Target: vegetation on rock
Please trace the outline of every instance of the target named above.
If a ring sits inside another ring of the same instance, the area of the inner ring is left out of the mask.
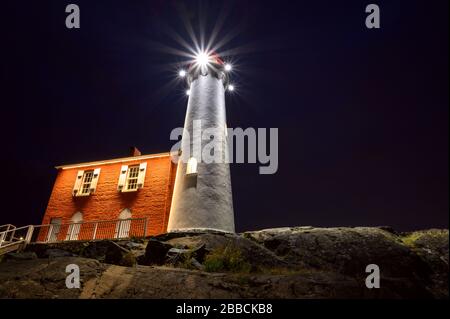
[[[206,272],[233,272],[246,273],[250,272],[251,267],[250,263],[246,261],[242,254],[241,250],[235,245],[230,244],[225,246],[219,247],[210,252],[207,256],[203,264]]]

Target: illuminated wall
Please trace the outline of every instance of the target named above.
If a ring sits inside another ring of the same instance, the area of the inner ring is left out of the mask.
[[[119,214],[128,208],[131,212],[131,218],[148,218],[147,229],[147,235],[154,235],[166,232],[167,228],[176,169],[176,165],[172,163],[169,153],[153,157],[145,156],[124,159],[124,161],[106,161],[59,168],[58,173],[42,223],[44,225],[50,223],[52,218],[60,218],[62,223],[71,223],[73,215],[79,211],[83,216],[83,222],[119,219]],[[134,192],[122,192],[118,190],[118,183],[121,169],[124,164],[129,166],[142,164],[147,163],[145,175],[145,181],[143,187]],[[73,190],[79,171],[98,169],[99,167],[100,171],[95,192],[87,196],[73,196]]]

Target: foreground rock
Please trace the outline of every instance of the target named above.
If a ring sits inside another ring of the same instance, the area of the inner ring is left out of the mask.
[[[401,234],[397,234],[389,228],[326,228],[299,227],[271,229],[234,235],[211,232],[200,232],[168,234],[146,240],[124,241],[75,242],[47,245],[30,245],[24,253],[6,258],[0,265],[0,298],[7,298],[448,298],[448,230],[432,230]],[[370,263],[378,265],[381,272],[381,289],[368,289],[365,284],[366,268]],[[69,264],[79,264],[81,276],[81,289],[67,289],[65,267]]]

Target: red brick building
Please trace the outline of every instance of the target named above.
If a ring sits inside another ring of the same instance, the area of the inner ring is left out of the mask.
[[[42,225],[53,225],[42,229],[39,236],[41,240],[74,240],[129,237],[147,235],[166,233],[177,166],[172,162],[170,153],[147,155],[141,155],[135,148],[133,156],[123,158],[70,165],[57,166],[58,173],[43,220]]]

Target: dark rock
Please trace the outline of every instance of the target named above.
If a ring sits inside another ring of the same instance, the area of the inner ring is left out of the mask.
[[[14,260],[18,261],[25,260],[33,260],[38,258],[35,252],[11,252],[6,254],[5,260]]]
[[[65,251],[69,253],[73,256],[78,256],[82,254],[84,248],[89,245],[89,242],[79,242],[74,241],[70,242],[46,243],[36,243],[30,244],[26,246],[25,251],[31,251],[36,253],[39,258],[48,258],[48,250],[52,250],[52,249]]]
[[[202,271],[204,270],[204,266],[198,261],[194,258],[192,258],[190,262],[193,267],[197,269]]]
[[[399,235],[398,234],[393,227],[389,226],[378,226],[380,227],[376,227],[378,228],[385,231],[395,235]]]
[[[169,240],[168,243],[175,247],[187,247],[190,249],[202,248],[198,251],[196,259],[203,263],[206,254],[215,250],[223,248],[228,246],[233,248],[239,250],[246,262],[248,262],[254,269],[265,268],[284,267],[288,266],[287,263],[280,258],[270,250],[261,245],[238,234],[213,233],[202,233],[192,234],[186,237],[179,237]]]
[[[0,264],[0,294],[0,298],[8,298],[33,299],[78,298],[82,289],[67,289],[65,282],[67,274],[64,270],[68,264],[77,264],[80,268],[82,284],[83,289],[86,283],[99,277],[103,272],[105,267],[97,261],[78,257],[62,257],[51,260],[43,259],[12,261],[8,267],[8,263]]]
[[[43,255],[45,256],[43,257],[53,258],[64,257],[68,257],[73,256],[73,254],[67,251],[61,249],[57,249],[53,248],[54,249],[46,249]]]
[[[137,263],[137,257],[131,252],[124,254],[118,264],[119,265],[127,267],[132,267],[136,265]]]
[[[129,241],[125,241],[127,242],[119,242],[118,244],[123,247],[130,250],[145,250],[145,245],[144,243],[140,243]]]
[[[122,247],[116,243],[112,241],[108,241],[108,248],[106,251],[105,257],[104,258],[104,262],[110,264],[126,266],[133,266],[136,262],[134,255],[128,250]]]
[[[152,237],[151,238],[162,242],[169,241],[173,239],[186,237],[203,235],[210,234],[221,236],[225,236],[229,234],[224,232],[214,230],[202,229],[197,229],[199,230],[183,231],[179,231],[167,233]]]
[[[77,257],[56,258],[50,263],[45,259],[26,260],[0,264],[0,298],[38,298],[42,299],[55,298],[106,298],[111,299],[125,298],[177,298],[181,299],[216,298],[224,299],[239,298],[255,299],[278,298],[387,298],[391,299],[402,298],[430,298],[430,294],[407,280],[386,278],[381,289],[367,289],[362,282],[354,278],[331,272],[308,272],[276,275],[266,274],[213,274],[197,271],[144,266],[124,267],[113,265],[105,265],[93,260]],[[79,264],[83,282],[81,289],[67,289],[65,285],[65,274],[62,270],[68,264]]]
[[[193,266],[198,269],[203,269],[203,266],[201,264],[204,260],[206,255],[208,252],[205,247],[205,244],[202,244],[197,247],[191,249],[187,248],[172,248],[167,252],[166,257],[165,263],[177,266],[181,263],[186,264]]]
[[[170,248],[166,255],[165,263],[168,264],[175,266],[187,258],[190,250],[188,249]]]
[[[305,230],[301,228],[294,229],[278,229],[247,233],[255,241],[265,246],[292,266],[296,265],[303,268],[312,268],[336,270],[344,274],[359,274],[364,275],[365,266],[372,263],[377,263],[384,268],[386,276],[395,276],[409,272],[402,265],[414,264],[417,271],[426,272],[426,265],[422,264],[395,236],[377,228],[332,228],[326,229],[318,228]]]
[[[205,244],[202,245],[198,246],[198,247],[193,249],[191,253],[194,258],[202,264],[208,251]]]
[[[275,253],[275,254],[279,256],[283,256],[287,254],[290,251],[289,244],[285,241],[280,240],[276,238],[273,238],[269,239],[264,242],[264,246]]]
[[[165,263],[166,255],[173,246],[169,244],[165,243],[159,241],[154,239],[150,239],[147,244],[147,245],[144,257],[139,259],[139,263],[146,265],[161,265]]]
[[[144,244],[133,241],[118,241],[76,242],[26,247],[44,257],[46,250],[57,249],[95,259],[68,257],[32,260],[16,259],[0,264],[0,298],[214,298],[412,298],[431,298],[448,299],[448,241],[448,230],[431,230],[398,234],[385,227],[321,228],[306,227],[292,227],[249,232],[242,234],[231,234],[216,232],[191,232],[159,236],[150,240],[144,252]],[[229,256],[238,256],[249,268],[236,268],[224,274],[219,266],[213,273],[204,272],[202,263],[211,262],[208,253],[220,262],[220,252],[232,252]],[[77,292],[66,288],[64,282],[66,274],[60,270],[70,263],[80,264],[84,288]],[[381,274],[381,289],[369,289],[365,286],[366,268],[370,264],[378,264]],[[166,265],[170,262],[174,267],[149,267],[136,265],[136,258],[139,264],[152,265]],[[109,263],[114,265],[105,265],[96,260]]]
[[[103,241],[70,242],[68,242],[45,244],[36,244],[27,246],[27,251],[33,252],[37,254],[39,258],[48,258],[77,256],[94,259],[106,263],[120,265],[130,265],[134,264],[132,261],[134,257],[127,255],[131,252],[113,241],[107,240]]]
[[[118,249],[112,245],[109,241],[101,241],[97,242],[87,243],[81,253],[81,257],[96,259],[100,261],[105,261],[106,254],[107,254],[109,249],[116,250]]]
[[[183,248],[185,249],[179,248],[171,248],[167,253],[167,255],[171,256],[176,255],[185,254],[189,252],[191,250],[189,249]]]
[[[427,230],[401,234],[401,239],[411,250],[417,256],[431,268],[430,277],[433,283],[433,291],[438,294],[443,298],[448,297],[449,265],[449,235],[447,230],[429,229],[431,230]]]
[[[103,262],[111,264],[120,264],[120,263],[124,255],[129,251],[121,247],[112,241],[106,240],[108,241],[97,241],[86,243],[85,247],[80,255],[83,257],[96,259]]]

